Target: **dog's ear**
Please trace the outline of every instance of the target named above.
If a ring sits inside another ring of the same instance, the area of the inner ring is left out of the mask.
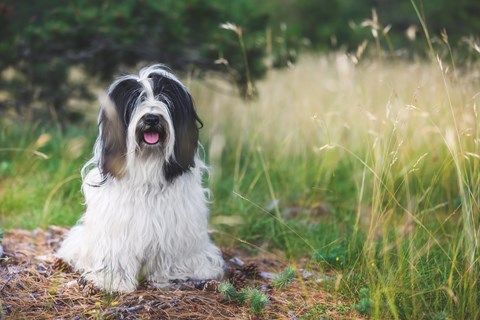
[[[122,79],[111,86],[108,96],[101,97],[102,109],[100,113],[99,123],[102,143],[102,154],[100,166],[104,180],[109,176],[116,178],[121,178],[125,174],[126,166],[127,144],[127,132],[130,119],[138,100],[141,89],[137,81],[133,79]]]
[[[185,99],[173,100],[178,104],[173,106],[172,119],[173,125],[175,129],[174,160],[171,164],[178,166],[177,170],[180,169],[187,170],[195,165],[194,158],[197,150],[199,135],[199,127],[201,126],[201,122],[194,108],[194,104],[190,95],[187,91],[183,98]]]
[[[120,117],[112,100],[107,96],[101,98],[102,109],[100,113],[99,123],[100,127],[100,137],[102,142],[101,159],[100,166],[103,178],[105,179],[109,176],[116,178],[121,178],[125,173],[127,145],[126,144],[126,131],[123,122]]]
[[[154,95],[165,102],[168,107],[175,133],[174,152],[173,156],[164,167],[164,174],[167,180],[170,181],[189,170],[190,168],[195,166],[195,156],[198,144],[199,128],[203,125],[195,110],[194,104],[191,96],[183,85],[176,80],[158,75],[152,75]]]

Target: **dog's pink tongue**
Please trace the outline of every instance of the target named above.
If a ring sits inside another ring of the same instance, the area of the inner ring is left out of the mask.
[[[150,144],[154,144],[158,142],[159,140],[159,133],[157,132],[145,132],[144,135],[144,139],[146,143]]]

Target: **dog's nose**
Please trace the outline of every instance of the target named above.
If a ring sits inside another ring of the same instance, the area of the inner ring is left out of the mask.
[[[147,114],[143,117],[143,121],[148,125],[154,125],[158,124],[160,120],[160,116],[153,114]]]

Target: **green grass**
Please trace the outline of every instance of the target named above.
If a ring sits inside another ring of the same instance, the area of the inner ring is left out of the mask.
[[[0,131],[0,217],[1,225],[5,228],[23,228],[32,229],[38,227],[45,227],[51,224],[70,225],[74,224],[83,210],[82,204],[83,200],[80,188],[81,181],[79,171],[83,163],[88,159],[93,143],[95,129],[92,125],[88,131],[83,128],[70,128],[67,133],[62,133],[60,129],[47,125],[36,123],[25,125],[20,125],[16,122],[3,121]]]
[[[366,313],[377,319],[450,318],[456,319],[480,317],[478,238],[480,187],[480,136],[477,113],[479,80],[474,66],[454,74],[440,63],[363,61],[357,66],[343,55],[305,57],[291,70],[272,73],[259,87],[259,100],[247,102],[209,89],[202,82],[187,80],[205,125],[201,138],[206,159],[211,168],[208,184],[213,194],[211,208],[215,241],[225,247],[244,247],[253,253],[263,250],[284,252],[287,259],[310,258],[310,265],[342,277],[337,286],[326,283],[326,287],[348,297],[353,302],[350,308]],[[56,128],[36,123],[19,126],[14,122],[3,121],[0,131],[0,218],[4,228],[33,228],[50,224],[72,225],[82,213],[79,170],[90,155],[96,132],[94,122],[62,132]],[[312,306],[304,318],[322,315],[328,307]],[[42,134],[51,140],[39,143]]]

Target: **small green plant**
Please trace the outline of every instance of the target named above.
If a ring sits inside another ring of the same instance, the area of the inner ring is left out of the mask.
[[[295,269],[292,267],[286,267],[281,273],[277,274],[273,280],[272,281],[272,285],[276,288],[285,288],[289,284],[295,280],[296,272],[295,274]]]
[[[268,305],[269,301],[268,297],[265,294],[258,290],[253,288],[247,287],[242,290],[239,295],[239,300],[250,305],[250,306],[252,313],[257,314],[259,313]]]
[[[357,303],[352,305],[352,309],[353,309],[362,314],[369,314],[373,304],[370,298],[369,297],[369,292],[368,288],[361,288],[359,292],[360,297],[360,301]]]
[[[236,301],[241,304],[247,304],[250,306],[252,313],[257,314],[261,312],[269,303],[269,298],[263,293],[257,289],[249,287],[244,288],[241,292],[238,292],[233,285],[228,282],[222,282],[218,287],[218,291],[223,298],[229,301]]]
[[[231,283],[227,282],[221,282],[218,287],[218,290],[221,296],[225,299],[229,301],[233,301],[237,299],[238,299],[238,295],[239,295],[235,288]]]

